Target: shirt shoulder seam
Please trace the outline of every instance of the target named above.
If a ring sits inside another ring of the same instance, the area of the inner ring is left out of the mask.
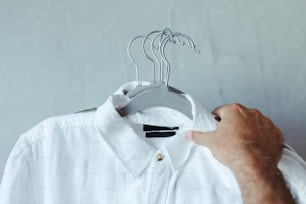
[[[48,135],[48,130],[61,130],[69,128],[73,128],[96,127],[94,122],[92,113],[79,113],[73,118],[74,114],[50,117],[43,120],[25,132],[21,134],[13,148],[10,155],[8,160],[12,160],[12,161],[16,160],[26,153],[29,148],[42,139]]]

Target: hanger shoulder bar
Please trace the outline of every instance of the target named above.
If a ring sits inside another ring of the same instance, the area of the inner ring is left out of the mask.
[[[167,87],[164,88],[166,89],[155,88],[144,91],[140,94],[136,95],[126,106],[117,109],[118,113],[123,117],[143,110],[147,108],[154,107],[167,107],[178,111],[186,115],[188,118],[193,119],[192,112],[192,107],[190,102],[184,95],[176,93],[177,92],[168,91]]]

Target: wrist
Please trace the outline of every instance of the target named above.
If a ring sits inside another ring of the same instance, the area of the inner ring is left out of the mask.
[[[290,193],[287,188],[285,181],[281,172],[276,166],[271,166],[270,168],[257,166],[251,166],[246,166],[239,168],[231,168],[237,180],[245,203],[259,203],[263,204],[268,203],[278,203],[283,204],[281,203],[288,204],[295,203]],[[249,201],[251,202],[246,202],[246,200]]]

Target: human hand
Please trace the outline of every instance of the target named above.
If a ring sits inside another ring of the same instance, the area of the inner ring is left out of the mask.
[[[269,118],[265,117],[262,113],[255,109],[249,109],[240,104],[230,104],[232,105],[227,105],[216,108],[212,113],[221,119],[217,126],[217,130],[210,132],[198,132],[194,131],[188,136],[196,143],[208,147],[212,152],[215,158],[233,170],[248,166],[253,166],[270,169],[276,168],[281,156],[283,145],[283,136],[281,132],[273,123]]]
[[[283,204],[295,203],[287,187],[283,177],[277,165],[281,157],[283,145],[283,136],[281,132],[273,123],[269,118],[265,117],[262,113],[255,109],[250,109],[245,107],[240,104],[232,104],[216,108],[213,112],[220,120],[215,131],[209,132],[198,132],[194,131],[189,133],[188,137],[198,144],[208,147],[216,159],[230,168],[234,174],[239,184],[243,199],[245,204],[257,203],[264,204],[276,203]]]

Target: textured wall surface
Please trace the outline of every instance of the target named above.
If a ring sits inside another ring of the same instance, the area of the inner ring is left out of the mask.
[[[302,0],[260,0],[256,1],[244,0],[184,0],[111,0],[0,0],[0,171],[1,175],[7,158],[19,135],[47,117],[65,114],[84,109],[98,106],[104,102],[107,96],[117,89],[121,84],[134,79],[134,68],[128,59],[125,49],[128,42],[134,36],[167,27],[190,35],[201,50],[201,54],[195,54],[189,49],[167,47],[167,53],[172,64],[170,84],[190,94],[209,110],[221,104],[237,102],[259,109],[273,120],[283,130],[287,142],[306,159],[306,43],[305,39],[306,33],[306,2]],[[151,65],[140,56],[141,79],[151,80]]]

